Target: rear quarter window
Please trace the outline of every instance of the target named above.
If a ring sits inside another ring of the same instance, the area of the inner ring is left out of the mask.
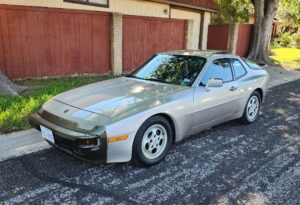
[[[234,72],[236,79],[243,77],[245,74],[246,76],[247,71],[246,70],[239,60],[235,59],[231,59],[231,63],[234,70]]]

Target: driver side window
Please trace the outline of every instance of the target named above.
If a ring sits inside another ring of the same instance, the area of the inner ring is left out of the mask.
[[[222,79],[224,83],[228,82],[233,81],[233,76],[231,68],[229,61],[229,59],[217,59],[210,63],[210,64],[204,74],[201,81],[201,84],[205,86],[207,83],[209,79],[213,78]]]

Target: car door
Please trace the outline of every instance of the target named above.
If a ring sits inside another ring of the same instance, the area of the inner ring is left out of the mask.
[[[230,58],[231,64],[235,78],[235,81],[238,86],[238,90],[237,91],[239,95],[240,98],[237,104],[238,104],[236,107],[236,112],[241,111],[243,110],[248,99],[252,91],[251,88],[249,91],[249,87],[251,87],[251,81],[245,80],[247,75],[247,70],[238,58],[233,58],[231,60]]]
[[[196,87],[194,93],[194,129],[197,131],[221,122],[229,118],[233,113],[235,109],[236,104],[239,97],[238,92],[238,88],[236,82],[234,81],[234,77],[231,65],[230,64],[229,59],[225,58],[213,60],[208,66],[201,79],[199,86]],[[223,79],[223,87],[206,88],[205,86],[210,78]]]

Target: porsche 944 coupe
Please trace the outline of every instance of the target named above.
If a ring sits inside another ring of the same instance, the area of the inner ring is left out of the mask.
[[[172,144],[180,141],[186,137],[221,123],[235,119],[240,119],[244,123],[252,123],[257,119],[261,105],[267,93],[269,76],[264,68],[252,62],[238,56],[218,51],[174,51],[157,54],[129,75],[84,86],[58,95],[44,104],[40,110],[32,115],[30,119],[32,126],[41,131],[42,137],[53,146],[82,159],[97,163],[127,162],[132,160],[144,166],[151,166],[161,161],[170,149]]]

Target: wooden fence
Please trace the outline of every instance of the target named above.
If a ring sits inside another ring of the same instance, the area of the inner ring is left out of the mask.
[[[228,25],[209,25],[208,32],[207,48],[209,49],[216,50],[227,50],[228,48],[228,42],[230,26]]]
[[[237,43],[236,54],[241,56],[245,57],[248,55],[251,42],[252,36],[253,24],[239,24],[238,36]]]
[[[88,11],[67,9],[47,8],[19,6],[0,5],[0,70],[6,74],[9,78],[14,79],[50,76],[58,76],[88,73],[96,73],[100,74],[111,72],[112,68],[111,57],[111,44],[112,14],[105,12]],[[123,41],[122,49],[123,71],[129,71],[134,69],[155,53],[172,50],[184,49],[186,38],[186,20],[124,15],[123,15],[122,34]]]
[[[208,40],[207,47],[208,49],[219,50],[228,50],[230,41],[229,34],[230,36],[230,25],[228,24],[224,24],[222,25],[209,25],[208,34]],[[251,24],[238,24],[238,29],[237,38],[235,38],[236,42],[236,54],[244,57],[248,55],[249,50],[251,42],[253,25]]]
[[[68,75],[78,73],[105,73],[111,71],[110,50],[110,17],[109,13],[89,11],[47,8],[42,8],[19,6],[12,6],[0,5],[0,69],[12,79],[21,78],[47,76]]]
[[[132,16],[124,15],[123,20],[123,71],[129,71],[134,69],[154,54],[158,52],[173,50],[184,49],[185,45],[186,20],[169,19],[146,17],[136,16]]]

